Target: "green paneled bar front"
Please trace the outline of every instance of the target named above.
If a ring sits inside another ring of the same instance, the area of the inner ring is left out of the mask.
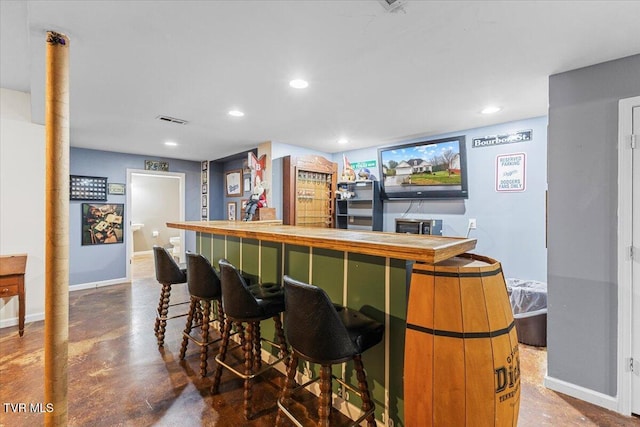
[[[281,283],[284,274],[323,288],[334,302],[359,310],[385,325],[384,341],[362,354],[372,396],[376,405],[376,419],[388,425],[405,426],[403,381],[404,353],[408,288],[413,261],[434,264],[474,249],[475,239],[454,238],[291,226],[283,226],[279,221],[249,222],[227,221],[190,221],[192,222],[167,223],[168,227],[196,231],[196,249],[216,265],[219,259],[226,258],[250,277],[254,277],[264,283]],[[334,384],[334,406],[353,417],[359,412],[360,405],[357,396],[343,393],[338,384]],[[352,364],[334,367],[334,373],[349,382],[357,384]],[[275,334],[271,322],[265,322],[262,331],[268,338]],[[300,365],[301,371],[317,373],[318,368],[312,365]],[[348,402],[342,401],[341,396],[348,397]]]

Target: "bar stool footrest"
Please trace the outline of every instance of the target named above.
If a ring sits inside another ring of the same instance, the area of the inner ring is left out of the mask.
[[[304,425],[300,423],[285,405],[284,401],[284,395],[277,400],[277,405],[287,417],[291,421],[298,427],[304,427]],[[331,376],[332,380],[336,380],[337,382],[362,398],[362,394],[358,389],[332,374]],[[297,386],[290,391],[291,393],[289,399],[294,394],[314,383],[320,381],[321,377],[314,377],[305,383]],[[375,411],[375,407],[373,407],[365,412],[357,419],[352,422],[348,427],[356,427]]]
[[[261,369],[248,375],[235,369],[235,368],[225,362],[220,360],[218,354],[215,358],[216,362],[232,372],[237,376],[243,379],[252,379],[260,375],[270,369],[278,363],[286,359],[287,356],[283,356],[274,361],[269,364],[261,366]],[[279,348],[276,344],[266,339],[262,338],[260,339]],[[232,350],[240,347],[239,344],[228,350]]]

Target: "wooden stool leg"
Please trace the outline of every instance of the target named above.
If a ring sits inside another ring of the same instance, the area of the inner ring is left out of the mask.
[[[356,355],[353,359],[357,377],[359,389],[361,393],[362,401],[362,409],[365,413],[374,407],[374,403],[371,398],[368,388],[368,385],[362,362],[360,355]],[[375,416],[372,412],[372,414],[366,418],[368,427],[375,427],[376,423],[375,420]]]
[[[231,320],[226,319],[223,325],[222,339],[219,351],[219,359],[224,362],[226,357],[227,350],[229,342],[232,324]],[[223,366],[217,363],[213,384],[211,390],[211,394],[217,394],[219,390],[219,386],[221,378]]]
[[[273,317],[274,322],[277,336],[277,340],[280,345],[280,352],[282,356],[288,356],[289,352],[284,332],[282,325],[282,322],[279,315]]]
[[[217,300],[215,306],[216,307],[215,318],[218,322],[218,332],[222,333],[224,325],[224,312],[221,300]]]
[[[322,365],[320,373],[321,377],[320,382],[320,392],[319,407],[318,411],[319,415],[319,420],[318,427],[330,427],[329,420],[332,402],[331,387],[331,365]]]
[[[161,292],[158,305],[156,312],[156,319],[154,329],[154,331],[157,338],[158,336],[160,324],[160,317],[159,313],[161,313],[164,299],[164,295],[165,289],[164,285],[162,285]]]
[[[243,335],[241,338],[241,345],[244,349],[245,363],[245,375],[251,375],[253,370],[253,348],[255,339],[254,322],[247,322],[247,335],[245,340]],[[248,378],[245,378],[244,383],[244,404],[243,406],[245,419],[250,420],[250,404],[252,396],[252,380]]]
[[[195,298],[191,297],[189,312],[187,318],[186,325],[184,330],[184,334],[189,335],[191,331],[193,326],[194,314],[196,311],[196,307],[197,301]],[[180,353],[180,360],[183,360],[185,358],[188,342],[188,336],[183,336]]]
[[[202,339],[201,352],[200,374],[203,379],[206,375],[207,367],[208,344],[209,339],[209,322],[210,314],[211,302],[207,300],[201,301],[203,308],[203,320],[201,326],[201,335]]]
[[[289,356],[287,363],[287,373],[284,384],[281,398],[283,403],[285,404],[289,403],[293,390],[296,386],[295,375],[297,371],[298,360],[298,356],[294,353]],[[281,409],[278,409],[276,420],[276,427],[281,427],[284,418]]]
[[[168,314],[169,303],[170,299],[171,288],[171,284],[163,284],[163,297],[161,301],[160,319],[158,331],[158,346],[163,347],[166,328],[166,318]]]
[[[254,357],[253,366],[256,371],[260,370],[262,366],[261,351],[261,335],[260,322],[255,322],[254,327],[253,336],[254,334],[253,344],[254,342]]]

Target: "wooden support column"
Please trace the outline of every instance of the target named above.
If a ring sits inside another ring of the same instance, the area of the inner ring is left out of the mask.
[[[69,79],[69,39],[64,35],[50,31],[47,34],[46,60],[45,151],[46,178],[45,187],[45,217],[46,221],[45,236],[45,374],[44,382],[45,390],[45,403],[51,403],[53,411],[45,413],[45,426],[66,426],[68,418],[68,360],[69,264],[69,220],[68,216],[69,202]]]

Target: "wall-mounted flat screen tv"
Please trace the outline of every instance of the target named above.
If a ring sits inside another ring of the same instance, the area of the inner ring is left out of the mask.
[[[468,198],[466,155],[466,139],[464,135],[434,140],[427,140],[378,149],[378,156],[383,196],[388,199],[449,199],[456,198],[464,199]]]

